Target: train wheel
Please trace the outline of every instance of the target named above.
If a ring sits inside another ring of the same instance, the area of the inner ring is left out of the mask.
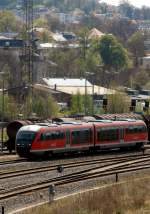
[[[141,150],[143,147],[143,143],[137,143],[135,147],[137,150]]]
[[[46,159],[52,156],[54,154],[52,152],[48,151],[44,152],[44,156],[43,154],[44,158],[46,158]]]

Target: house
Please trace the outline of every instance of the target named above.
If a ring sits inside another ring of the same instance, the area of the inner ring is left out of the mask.
[[[144,42],[144,46],[146,54],[149,54],[150,52],[150,38],[149,40],[150,36],[150,21],[148,20],[144,21],[139,21],[138,28],[142,33],[143,34],[145,38]]]
[[[94,99],[102,99],[103,96],[106,95],[115,93],[115,90],[108,89],[100,86],[94,85],[93,85],[87,80],[83,78],[84,79],[77,79],[59,78],[43,78],[43,82],[50,88],[60,93],[56,96],[57,101],[62,102],[70,102],[72,95],[76,95],[78,93],[82,94],[80,95],[85,95],[85,94],[93,96]]]
[[[89,32],[89,34],[88,38],[91,39],[98,39],[105,35],[105,34],[98,30],[99,29],[94,28],[90,30],[92,31]]]
[[[60,22],[64,24],[76,24],[80,23],[80,22],[82,18],[82,16],[80,15],[75,15],[71,13],[57,13],[57,17],[58,16]]]
[[[141,66],[145,69],[150,69],[150,56],[144,56],[146,57],[142,57],[140,61]]]

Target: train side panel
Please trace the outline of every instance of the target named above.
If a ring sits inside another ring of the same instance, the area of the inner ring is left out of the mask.
[[[105,148],[110,146],[111,148],[111,146],[120,144],[120,128],[114,124],[113,123],[109,124],[110,123],[106,124],[95,124],[95,147],[101,146],[99,147],[105,147]]]
[[[70,147],[76,149],[74,148],[78,149],[80,148],[81,150],[88,149],[92,147],[94,147],[94,128],[93,124],[85,124],[87,125],[82,125],[77,127],[75,126],[70,129]]]
[[[145,125],[145,124],[140,123],[138,124],[131,124],[131,125],[129,124],[125,129],[125,133],[124,137],[125,135],[124,139],[125,143],[129,143],[127,142],[133,143],[135,142],[136,143],[140,142],[147,143],[148,139],[147,129]]]
[[[66,137],[65,130],[61,129],[56,127],[57,128],[47,128],[41,129],[39,133],[38,133],[36,138],[32,144],[31,151],[31,153],[41,152],[52,151],[59,149],[64,149],[65,147],[66,141]]]
[[[95,145],[97,147],[103,148],[122,147],[127,147],[139,145],[140,146],[145,145],[143,144],[147,143],[148,139],[147,129],[145,123],[141,121],[135,121],[125,122],[119,121],[115,121],[111,123],[101,124],[95,124],[95,140],[96,138]]]
[[[53,126],[49,127],[50,126],[41,127],[38,125],[32,125],[21,128],[21,129],[17,135],[16,144],[17,152],[21,155],[25,155],[26,151],[31,154],[44,154],[55,153],[76,151],[80,151],[92,149],[96,149],[107,148],[107,149],[116,148],[137,146],[140,147],[144,145],[148,140],[148,134],[146,126],[143,121],[111,121],[109,122],[84,123],[73,125],[75,124]]]
[[[32,144],[31,153],[36,153],[51,152],[56,153],[63,152],[67,152],[71,151],[88,149],[93,146],[94,146],[94,133],[93,125],[91,124],[80,124],[82,125],[78,125],[72,126],[74,125],[66,126],[61,126],[54,128],[49,128],[41,129],[36,138]]]

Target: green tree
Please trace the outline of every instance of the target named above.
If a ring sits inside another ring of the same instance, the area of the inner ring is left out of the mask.
[[[144,56],[144,35],[140,32],[139,31],[135,33],[128,39],[128,45],[129,49],[132,53],[135,59],[134,62],[135,66],[139,65],[138,64],[138,58]]]
[[[100,41],[99,48],[99,52],[101,56],[104,65],[104,69],[108,70],[109,71],[113,69],[114,70],[118,72],[120,70],[122,70],[128,67],[129,67],[130,63],[127,50],[121,45],[113,35],[104,35]]]
[[[4,121],[5,120],[9,120],[16,119],[18,114],[19,114],[19,106],[16,102],[14,98],[12,96],[8,96],[6,93],[4,96],[4,104],[3,101],[3,96],[1,93],[0,98],[0,117],[1,119],[3,114]],[[4,112],[3,109],[3,104],[4,106]]]
[[[47,27],[48,26],[48,22],[47,19],[43,18],[39,18],[35,20],[34,21],[34,26],[39,27]]]
[[[84,102],[83,97],[79,92],[75,95],[72,95],[71,104],[71,113],[74,114],[79,113],[83,113],[84,111]]]
[[[108,100],[107,112],[110,113],[125,113],[129,112],[130,101],[127,95],[123,93],[117,93],[113,94],[107,96]]]
[[[101,64],[101,58],[98,51],[98,44],[99,40],[95,39],[89,39],[89,30],[88,28],[84,28],[79,32],[80,42],[81,49],[80,58],[77,59],[77,63],[79,64],[80,74],[80,76],[86,76],[86,72],[93,73],[95,73],[97,69],[97,66]]]
[[[130,4],[128,0],[123,0],[120,2],[119,9],[120,13],[124,16],[126,17],[133,18],[134,7]]]
[[[78,92],[77,94],[72,96],[71,105],[71,112],[72,114],[85,113],[85,110],[87,115],[91,115],[92,113],[92,97],[89,95],[82,95]]]
[[[49,95],[45,95],[35,94],[32,101],[32,111],[37,114],[38,117],[43,118],[50,118],[56,116],[57,116],[58,112],[59,109],[57,104],[53,97]]]
[[[134,88],[138,89],[142,89],[143,87],[144,86],[145,86],[147,82],[148,82],[150,78],[149,79],[149,74],[144,70],[139,71],[135,76],[134,75],[133,82]]]
[[[7,11],[3,10],[5,11],[0,11],[0,31],[3,32],[10,32],[8,31],[12,32],[10,31],[19,32],[21,30],[21,26],[22,26],[21,22],[17,20],[17,19],[13,13],[9,11]]]

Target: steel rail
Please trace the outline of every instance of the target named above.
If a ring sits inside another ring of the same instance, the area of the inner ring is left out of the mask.
[[[48,171],[57,170],[57,167],[61,165],[59,164],[55,164],[57,165],[47,166],[37,167],[31,168],[20,170],[10,171],[6,171],[0,172],[0,180],[3,179],[12,178],[18,176],[22,176],[35,173],[47,172]],[[68,169],[73,167],[77,167],[86,166],[93,164],[99,164],[97,163],[104,164],[112,161],[116,161],[118,162],[123,161],[127,161],[135,159],[135,157],[143,157],[141,154],[141,156],[137,155],[139,156],[132,156],[134,157],[129,156],[123,157],[114,157],[101,159],[89,160],[74,162],[66,163],[62,164],[64,168],[64,169]],[[150,155],[145,155],[144,157],[150,157]]]
[[[10,160],[4,161],[0,161],[0,165],[12,164],[26,161],[28,160],[24,158],[20,159]]]
[[[1,191],[0,198],[0,200],[12,197],[17,195],[18,194],[22,194],[37,190],[42,189],[49,187],[49,185],[54,184],[58,186],[59,185],[63,185],[71,182],[78,182],[78,181],[90,179],[100,177],[113,175],[117,173],[122,173],[138,170],[145,169],[149,169],[150,167],[150,165],[148,165],[144,167],[144,165],[139,167],[140,166],[136,167],[135,166],[128,169],[117,169],[117,167],[123,166],[127,166],[129,163],[123,162],[125,163],[118,163],[114,164],[109,167],[104,167],[97,171],[96,170],[92,170],[88,171],[88,170],[77,172],[79,173],[74,173],[66,175],[59,177],[46,180],[35,184],[25,185],[20,186],[16,188],[11,189],[7,191]],[[146,158],[141,159],[143,160],[136,160],[130,161],[130,163],[134,162],[134,163],[144,162],[146,161]],[[150,158],[148,158],[148,162],[150,159]]]

